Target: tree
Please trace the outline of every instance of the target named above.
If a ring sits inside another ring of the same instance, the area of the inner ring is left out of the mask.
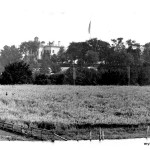
[[[50,74],[51,72],[56,73],[60,71],[61,69],[58,63],[57,62],[57,56],[55,54],[51,56],[50,57],[50,53],[47,51],[48,52],[45,51],[42,57],[42,59],[40,69],[40,73],[43,74]]]
[[[0,64],[0,74],[4,71],[4,67]]]
[[[88,52],[87,50],[86,57],[86,62],[91,65],[97,63],[99,59],[98,57],[98,53],[91,50],[89,50]]]
[[[70,44],[66,52],[66,53],[69,57],[70,60],[78,60],[78,62],[83,62],[80,64],[85,64],[87,60],[87,52],[90,51],[97,52],[99,59],[99,61],[105,61],[108,56],[110,52],[110,44],[104,41],[98,40],[96,38],[83,42],[76,42],[78,43],[73,42]]]
[[[76,77],[75,84],[78,85],[98,85],[100,82],[100,75],[96,70],[92,69],[85,68],[81,67],[77,67],[76,70]],[[67,84],[74,84],[73,81],[73,69],[71,66],[65,73],[65,77],[64,82]]]
[[[50,53],[47,51],[45,51],[42,57],[42,59],[40,69],[40,73],[43,74],[49,74],[50,73],[50,69],[49,71],[51,61],[50,60]]]
[[[17,49],[14,45],[12,46],[6,46],[8,45],[4,46],[5,47],[1,50],[0,63],[4,68],[6,65],[7,65],[21,60],[22,56],[18,48]]]
[[[70,60],[73,61],[78,59],[79,60],[82,56],[83,58],[83,54],[82,53],[87,50],[85,48],[83,45],[83,43],[79,42],[75,43],[77,42],[72,42],[71,44],[70,42],[69,48],[68,46],[67,52],[66,52],[69,57]]]
[[[57,63],[58,61],[57,55],[55,54],[53,54],[50,58],[51,62],[53,63]]]
[[[29,65],[25,63],[22,61],[18,62],[15,62],[10,64],[6,66],[4,71],[1,76],[2,82],[2,84],[24,84],[31,83],[32,81],[32,73],[30,69],[29,70]]]
[[[128,66],[134,63],[134,60],[132,55],[128,53],[127,53],[124,51],[118,52],[120,51],[116,51],[112,53],[107,59],[106,64],[105,62],[106,65],[115,66]]]
[[[141,58],[143,58],[141,60],[142,66],[140,71],[138,80],[140,85],[145,85],[146,83],[146,85],[150,84],[150,43],[146,43],[144,46],[144,50],[143,50]]]
[[[57,56],[58,60],[58,62],[65,63],[63,62],[68,61],[65,59],[67,59],[64,47],[61,47],[59,51],[58,52]]]
[[[146,43],[144,46],[144,49],[142,55],[142,61],[144,61],[144,63],[150,64],[150,43]]]
[[[52,73],[56,73],[62,70],[61,69],[61,68],[59,64],[58,63],[58,59],[56,54],[55,54],[51,56],[50,61],[50,66]]]
[[[123,85],[128,83],[128,76],[127,67],[133,65],[134,63],[134,59],[133,55],[127,52],[125,45],[123,42],[123,38],[119,38],[115,39],[112,39],[113,45],[108,49],[107,54],[105,57],[105,63],[98,66],[98,70],[99,70],[101,74],[102,84],[108,84],[106,85],[113,84]]]
[[[34,41],[30,41],[26,42],[22,42],[20,46],[20,52],[24,55],[26,55],[24,56],[31,54],[29,55],[34,55],[36,57],[38,55],[38,51],[40,44],[40,42]]]
[[[33,70],[34,68],[38,68],[39,66],[37,59],[38,54],[38,50],[40,46],[40,42],[36,41],[30,41],[26,42],[22,42],[19,49],[20,49],[21,54],[25,57],[23,57],[24,62],[29,64],[31,69]]]
[[[30,69],[33,70],[39,68],[39,64],[35,57],[32,55],[28,55],[30,56],[24,56],[23,61],[28,64],[29,64]]]
[[[52,62],[50,65],[50,66],[52,73],[57,73],[61,71],[61,68],[59,64],[55,63]]]
[[[99,40],[96,38],[92,39],[91,39],[87,41],[86,41],[88,45],[87,51],[90,50],[95,51],[93,52],[97,52],[99,60],[100,61],[106,62],[106,60],[110,55],[111,53],[112,55],[112,52],[110,48],[111,48],[109,43],[105,42],[106,41]]]
[[[112,47],[114,47],[114,50],[120,52],[121,51],[125,51],[125,46],[123,42],[123,38],[120,37],[120,38],[110,40],[113,42]]]
[[[129,53],[133,56],[134,60],[134,64],[136,65],[140,65],[141,63],[141,58],[140,60],[141,52],[140,46],[142,46],[138,43],[136,43],[136,41],[129,39],[131,40],[127,40],[126,42],[128,46],[127,50],[126,48],[127,53]]]

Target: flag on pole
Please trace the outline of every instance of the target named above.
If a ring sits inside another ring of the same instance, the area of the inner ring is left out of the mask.
[[[91,21],[90,21],[88,31],[90,35],[91,25]]]

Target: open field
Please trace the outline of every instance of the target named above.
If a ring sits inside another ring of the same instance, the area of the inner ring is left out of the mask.
[[[78,125],[82,126],[93,125],[100,125],[102,124],[109,125],[113,124],[118,125],[129,125],[150,124],[150,87],[148,86],[143,87],[137,86],[77,86],[61,85],[57,86],[51,85],[46,86],[32,85],[22,85],[4,86],[0,85],[0,119],[4,119],[10,121],[18,123],[16,124],[32,123],[30,122],[36,123],[42,126],[42,122],[59,127],[60,126],[69,126]]]

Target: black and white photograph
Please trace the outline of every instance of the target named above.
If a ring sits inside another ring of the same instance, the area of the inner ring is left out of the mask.
[[[44,150],[55,149],[75,150],[84,149],[88,150],[95,149],[115,150],[126,149],[150,149],[150,0],[0,0],[0,146],[4,149]]]

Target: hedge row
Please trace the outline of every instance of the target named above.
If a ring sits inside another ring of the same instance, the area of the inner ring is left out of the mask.
[[[76,68],[76,77],[75,84],[78,85],[127,85],[128,83],[128,72],[126,67],[107,68],[98,68],[98,71],[97,71],[93,69],[84,68],[78,67],[80,68]],[[63,74],[56,74],[49,76],[50,77],[44,75],[43,77],[41,76],[37,76],[35,81],[34,84],[68,84],[72,85],[74,84],[73,75],[73,70],[74,69],[70,68]],[[150,83],[150,66],[131,66],[130,71],[130,84],[133,85],[149,85]],[[38,78],[41,77],[41,79]]]
[[[64,80],[65,76],[64,74],[55,74],[48,76],[50,75],[41,74],[36,75],[33,79],[33,84],[43,85],[50,84],[58,84],[56,85],[60,84],[64,84]]]
[[[62,84],[67,84],[72,85],[74,84],[73,75],[73,68],[70,67],[66,72],[57,74],[50,75],[40,74],[34,74],[29,70],[27,65],[22,62],[17,62],[19,63],[10,64],[9,66],[5,67],[5,71],[1,74],[0,79],[0,84],[36,84],[40,85],[55,84],[57,85]],[[128,76],[127,67],[121,67],[117,66],[113,67],[107,66],[99,66],[97,70],[95,69],[90,69],[83,67],[76,67],[76,77],[75,84],[78,85],[127,85],[128,83]],[[130,73],[130,84],[135,85],[149,85],[150,83],[150,66],[146,65],[142,65],[144,66],[131,66]]]
[[[75,84],[78,85],[127,85],[128,83],[128,75],[127,68],[103,68],[99,68],[97,72],[95,69],[82,68],[80,67],[78,68],[76,68],[76,77]],[[40,75],[36,76],[35,81],[34,79],[34,84],[67,84],[72,85],[74,84],[73,75],[73,70],[74,69],[70,68],[63,74],[56,74],[49,76],[44,75]],[[150,67],[146,67],[148,66],[144,67],[131,67],[130,72],[130,84],[133,85],[146,85],[150,84]]]

